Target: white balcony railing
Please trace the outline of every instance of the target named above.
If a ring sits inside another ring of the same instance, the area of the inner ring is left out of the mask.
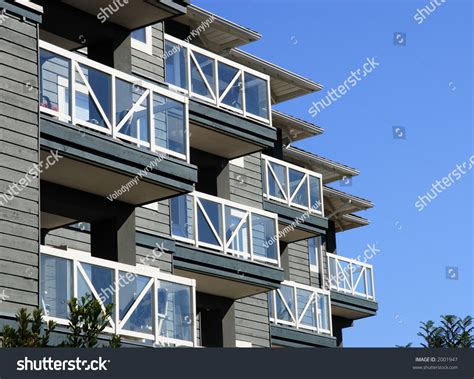
[[[288,206],[301,209],[317,215],[324,216],[323,192],[322,183],[322,175],[306,169],[269,156],[262,155],[263,168],[264,174],[264,197],[269,200],[280,202]]]
[[[132,266],[92,257],[87,253],[70,249],[63,250],[41,245],[40,264],[40,303],[47,320],[53,320],[62,325],[67,325],[69,312],[67,301],[74,297],[79,299],[88,294],[99,301],[103,309],[108,304],[113,304],[113,313],[105,332],[118,334],[122,336],[147,342],[156,346],[196,346],[196,331],[195,284],[194,280],[163,273],[157,268],[140,264]]]
[[[273,264],[280,266],[278,235],[277,215],[216,197],[197,192],[176,197],[170,199],[171,225],[172,234],[175,239],[198,247],[202,247],[247,260]]]
[[[270,80],[269,76],[256,71],[169,35],[165,35],[166,82],[172,87],[178,90],[183,91],[192,97],[209,103],[213,105],[236,113],[245,117],[257,120],[267,124],[271,125]]]
[[[40,40],[40,72],[41,112],[57,117],[59,120],[95,130],[115,138],[155,152],[173,156],[189,162],[188,99],[184,96],[93,61],[80,54],[74,53]]]
[[[303,329],[310,330],[319,334],[323,334],[332,335],[332,325],[330,301],[330,292],[319,288],[312,287],[289,281],[284,281],[280,288],[269,293],[269,301],[270,321],[274,323],[293,327],[299,329]]]
[[[375,301],[375,296],[373,270],[373,266],[356,260],[347,258],[332,254],[327,253],[329,268],[329,281],[331,290],[333,290],[347,294],[364,298],[368,300]]]

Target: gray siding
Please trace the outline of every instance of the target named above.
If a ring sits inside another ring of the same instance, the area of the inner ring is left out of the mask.
[[[66,246],[70,248],[86,252],[90,252],[90,234],[86,232],[82,232],[70,229],[65,228],[61,228],[49,232],[45,239],[45,244],[49,246],[54,246],[58,247],[62,246]]]
[[[244,161],[243,167],[230,163],[228,169],[229,200],[261,209],[263,200],[261,164],[260,152],[243,157]]]
[[[308,244],[307,240],[304,240],[289,244],[288,245],[285,254],[287,255],[286,260],[287,258],[288,279],[292,281],[306,285],[310,285],[310,268],[309,263]]]
[[[235,332],[236,340],[238,340],[252,343],[252,347],[270,347],[270,341],[269,315],[268,310],[268,298],[266,293],[264,293],[238,300],[237,299],[234,305],[235,315]]]
[[[169,236],[170,234],[170,216],[169,201],[165,200],[157,203],[157,210],[143,207],[139,208],[136,208],[136,226],[138,230],[142,230],[151,233],[156,233],[163,234]],[[151,206],[156,207],[156,203]]]
[[[152,33],[153,55],[148,54],[132,47],[132,73],[155,81],[164,83],[164,64],[163,60],[164,44],[163,23],[158,23],[152,27]]]
[[[31,308],[38,306],[38,263],[39,241],[39,180],[26,173],[39,161],[38,148],[39,129],[38,124],[38,87],[37,64],[37,27],[10,16],[5,15],[0,24],[0,295],[5,295],[4,301],[0,301],[0,314],[12,315],[21,307]],[[22,189],[14,188],[15,195],[11,196],[11,185],[18,183]]]

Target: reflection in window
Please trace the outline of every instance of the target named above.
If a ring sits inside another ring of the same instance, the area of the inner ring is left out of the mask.
[[[40,305],[45,314],[48,316],[60,318],[68,318],[69,312],[67,303],[72,297],[72,262],[66,259],[49,256],[41,255],[40,262]]]
[[[275,220],[271,218],[264,216],[256,214],[252,214],[252,235],[253,253],[254,255],[271,259],[277,259],[277,241],[275,244],[274,240],[276,229]]]
[[[193,204],[193,199],[191,196],[183,195],[182,196],[174,197],[170,199],[171,216],[171,225],[172,235],[175,236],[190,239],[194,239]]]
[[[166,78],[166,82],[181,88],[187,89],[186,60],[186,48],[180,46],[172,42],[166,41],[165,44],[165,50],[164,54],[166,63],[165,74]]]
[[[246,107],[246,111],[254,115],[267,119],[269,118],[269,108],[268,89],[266,81],[246,72],[245,75],[245,85]]]

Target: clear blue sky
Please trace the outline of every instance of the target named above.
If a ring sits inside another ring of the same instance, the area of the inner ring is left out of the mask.
[[[376,243],[381,252],[371,262],[375,267],[375,286],[380,308],[378,316],[355,322],[355,327],[344,330],[345,345],[352,347],[389,347],[410,342],[419,343],[417,335],[420,320],[439,319],[440,314],[473,315],[473,172],[468,172],[443,192],[420,213],[415,206],[418,196],[429,191],[436,180],[446,176],[474,153],[472,112],[473,64],[472,58],[473,12],[470,0],[447,0],[420,24],[414,19],[417,9],[428,5],[430,1],[406,0],[389,1],[383,0],[197,0],[193,3],[261,33],[264,37],[258,42],[245,46],[245,50],[323,84],[323,91],[278,105],[278,109],[315,123],[325,129],[324,135],[303,141],[297,145],[318,154],[359,169],[362,174],[354,179],[352,187],[333,186],[371,200],[376,204],[376,208],[360,214],[372,221],[372,225],[338,234],[338,253],[353,258],[364,252],[367,244]],[[369,58],[375,57],[380,66],[345,95],[313,118],[307,113],[312,101],[317,101],[326,95],[326,91],[343,83],[350,73],[360,67]],[[393,45],[394,32],[406,32],[406,46]],[[459,267],[458,280],[448,280],[445,273],[448,266]],[[393,138],[393,126],[405,127],[406,140]]]

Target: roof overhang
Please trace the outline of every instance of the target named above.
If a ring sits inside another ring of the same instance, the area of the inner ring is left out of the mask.
[[[189,2],[182,0],[129,0],[126,2],[123,0],[90,0],[86,1],[82,0],[61,0],[61,2],[68,5],[95,16],[101,21],[100,15],[104,15],[107,21],[121,26],[132,31],[164,20],[173,17],[186,13],[186,8]]]
[[[276,104],[298,97],[318,91],[322,89],[322,85],[291,72],[278,66],[239,49],[234,48],[229,51],[227,55],[229,58],[245,66],[266,74],[271,77],[271,90],[272,104]]]
[[[320,173],[323,177],[323,183],[327,184],[335,181],[359,175],[359,171],[355,169],[337,162],[322,157],[295,147],[293,146],[288,146],[283,152],[284,158],[285,160],[294,164],[302,166],[310,170]]]
[[[334,222],[336,227],[336,232],[344,231],[369,224],[369,220],[352,214],[352,213],[372,208],[374,204],[368,200],[363,199],[326,186],[324,186],[323,190],[325,209],[325,216]]]
[[[283,144],[288,145],[293,142],[314,136],[323,134],[324,130],[320,127],[308,122],[286,114],[276,110],[272,110],[272,122],[273,126],[281,130],[282,134]]]
[[[239,25],[196,6],[190,5],[185,14],[176,18],[175,21],[188,26],[191,30],[195,29],[200,25],[208,25],[208,27],[200,28],[199,39],[206,48],[216,53],[220,53],[227,50],[252,42],[259,40],[262,35],[248,28]],[[209,24],[202,24],[207,21]],[[208,22],[212,19],[212,23]]]

